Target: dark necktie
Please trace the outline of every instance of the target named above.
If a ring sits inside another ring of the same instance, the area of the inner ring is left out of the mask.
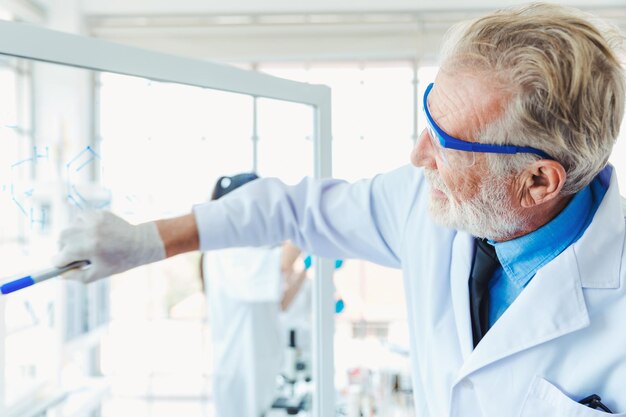
[[[500,265],[494,247],[482,239],[475,239],[476,247],[472,269],[469,281],[470,297],[470,306],[474,347],[476,347],[479,342],[489,329],[489,283],[494,273]]]

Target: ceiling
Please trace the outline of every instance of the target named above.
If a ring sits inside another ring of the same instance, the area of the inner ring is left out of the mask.
[[[435,60],[443,34],[454,23],[503,7],[520,3],[508,0],[484,0],[478,1],[456,0],[236,0],[227,1],[206,0],[20,0],[30,2],[44,9],[61,3],[74,2],[80,7],[86,32],[93,36],[146,48],[193,57],[224,61],[281,60],[390,59]],[[593,6],[590,1],[569,0],[556,2],[581,8],[600,16],[618,25],[626,33],[626,0],[593,0]]]
[[[343,0],[339,3],[335,0],[302,0],[298,1],[290,0],[240,0],[225,2],[218,2],[213,0],[82,0],[83,10],[87,15],[106,15],[110,16],[129,15],[195,15],[210,14],[215,15],[250,14],[254,15],[264,14],[355,13],[440,11],[474,10],[479,11],[492,9],[522,3],[518,1],[504,0],[483,0],[477,1],[451,0]],[[625,5],[623,0],[593,0],[592,8],[623,8]],[[555,3],[565,4],[588,9],[592,2],[581,0],[557,1]]]

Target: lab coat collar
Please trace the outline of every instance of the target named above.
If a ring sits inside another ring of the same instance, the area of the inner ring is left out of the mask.
[[[619,187],[615,171],[610,164],[600,175],[610,177],[609,187],[592,221],[587,230],[573,246],[573,250],[576,257],[583,288],[596,288],[617,289],[620,285],[620,272],[624,242],[625,230],[623,200],[619,193]]]
[[[586,327],[591,323],[583,294],[583,288],[618,288],[620,268],[624,243],[624,217],[616,177],[613,171],[609,188],[588,229],[578,242],[565,250],[552,261],[540,269],[525,289],[494,325],[473,351],[472,348],[471,324],[469,316],[468,279],[473,251],[473,241],[470,235],[461,232],[456,237],[453,248],[452,281],[452,294],[459,339],[464,362],[457,376],[457,381],[496,361]],[[465,259],[455,258],[456,254]]]

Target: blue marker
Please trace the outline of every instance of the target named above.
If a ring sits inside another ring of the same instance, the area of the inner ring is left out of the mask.
[[[73,262],[63,267],[53,268],[35,273],[4,284],[0,286],[0,294],[8,294],[13,292],[33,285],[57,276],[74,269],[81,269],[90,265],[90,262],[86,260],[82,260]]]

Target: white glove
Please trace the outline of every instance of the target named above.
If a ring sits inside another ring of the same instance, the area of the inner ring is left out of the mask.
[[[87,283],[145,264],[161,260],[166,257],[164,245],[159,234],[156,223],[150,222],[137,225],[132,225],[121,218],[107,211],[93,211],[82,214],[73,224],[62,232],[59,239],[59,252],[53,260],[55,266],[60,267],[79,260],[90,260],[91,266],[65,275],[69,278],[78,280]]]

